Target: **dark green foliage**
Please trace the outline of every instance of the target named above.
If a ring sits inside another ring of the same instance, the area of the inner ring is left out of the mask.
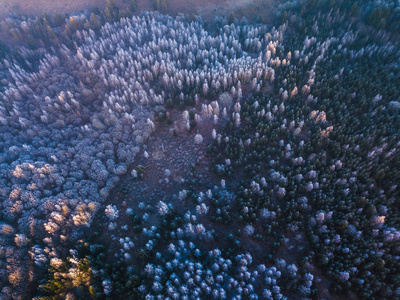
[[[235,20],[234,12],[231,12],[229,15],[228,20],[228,24],[233,24]]]
[[[301,0],[296,3],[297,7],[290,13],[294,14],[298,11],[303,19],[313,19],[314,16],[319,13],[328,13],[332,11],[339,11],[341,15],[351,18],[355,18],[362,21],[378,30],[383,30],[385,29],[390,32],[398,34],[400,33],[400,22],[399,5],[394,3],[396,1],[386,1],[390,4],[379,5],[381,4],[368,0],[351,1],[343,0],[324,0],[320,1],[312,0]],[[284,22],[286,18],[284,18],[284,13],[283,13],[280,21]]]
[[[130,5],[130,9],[133,13],[134,12],[136,11],[138,7],[137,2],[137,0],[131,0]]]
[[[388,8],[384,9],[378,8],[372,11],[368,17],[367,21],[369,25],[370,25],[374,27],[379,30],[386,29],[386,26],[391,14],[390,9]]]
[[[5,58],[6,58],[6,57],[10,52],[10,51],[7,45],[1,41],[0,42],[0,61]]]
[[[159,11],[163,11],[167,10],[168,6],[167,0],[153,0],[153,7],[154,9]]]
[[[96,291],[95,287],[91,285],[92,283],[92,273],[90,263],[88,258],[84,258],[79,261],[78,265],[72,264],[69,257],[67,260],[63,262],[61,266],[56,268],[51,268],[49,271],[49,278],[46,283],[42,284],[39,289],[41,295],[41,299],[63,299],[68,292],[89,299],[95,299]],[[70,268],[75,268],[76,270],[75,276],[66,275],[70,272]]]
[[[62,27],[65,23],[65,17],[60,13],[58,13],[54,15],[53,18],[52,24],[56,27]]]
[[[101,25],[99,21],[97,16],[92,12],[90,16],[90,20],[91,26],[93,29],[94,30],[99,30],[101,27]]]

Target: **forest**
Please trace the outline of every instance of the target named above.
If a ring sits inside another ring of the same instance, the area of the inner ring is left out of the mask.
[[[234,12],[206,21],[200,16],[180,14],[173,16],[167,14],[168,0],[154,1],[154,11],[139,11],[135,0],[125,9],[108,0],[106,9],[90,8],[75,14],[62,13],[37,17],[14,15],[0,21],[0,299],[400,299],[400,2],[393,0],[322,0],[274,1],[273,18],[266,21],[262,15],[237,18]]]

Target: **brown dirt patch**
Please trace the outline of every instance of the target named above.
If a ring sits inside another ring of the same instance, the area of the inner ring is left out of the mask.
[[[161,219],[157,212],[157,205],[159,201],[173,204],[174,209],[181,214],[194,208],[196,204],[192,201],[187,200],[183,201],[174,196],[187,187],[185,180],[195,176],[210,184],[217,184],[218,179],[210,169],[210,157],[206,155],[206,148],[212,141],[211,132],[213,128],[219,129],[225,122],[221,120],[215,126],[211,119],[203,119],[191,131],[187,130],[183,121],[182,111],[173,110],[168,113],[173,122],[169,124],[165,121],[156,123],[155,130],[145,143],[127,174],[122,177],[117,187],[113,189],[107,202],[117,206],[120,212],[120,217],[116,220],[117,228],[111,232],[105,227],[109,224],[104,224],[101,230],[95,223],[93,227],[103,232],[100,240],[116,253],[122,247],[118,242],[119,237],[130,237],[136,246],[130,253],[133,255],[132,259],[139,263],[136,251],[145,245],[148,239],[143,233],[133,232],[131,227],[127,230],[122,229],[123,226],[131,223],[125,212],[128,207],[132,208],[135,214],[143,215],[144,210],[137,207],[140,202],[150,205],[153,209],[149,219],[143,222],[142,227],[158,226]],[[143,177],[136,179],[131,176],[131,171],[138,168],[143,170]],[[203,136],[203,142],[197,146],[194,142],[194,137],[198,132]],[[166,177],[165,170],[170,170],[170,175]],[[117,240],[110,239],[110,235],[118,237]],[[176,136],[171,132],[176,129]],[[200,107],[196,109],[199,114]],[[144,155],[146,150],[148,157]]]

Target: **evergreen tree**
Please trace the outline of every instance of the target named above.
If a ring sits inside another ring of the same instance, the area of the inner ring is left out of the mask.
[[[93,29],[96,30],[100,29],[101,27],[101,25],[99,21],[98,20],[97,16],[92,12],[90,18],[90,22],[92,26]]]
[[[73,29],[74,30],[78,30],[80,29],[80,25],[79,21],[75,19],[72,17],[70,17],[70,22]]]
[[[232,11],[229,16],[228,19],[228,24],[233,24],[235,19],[234,12]]]
[[[53,16],[53,22],[52,22],[54,26],[59,27],[60,27],[65,24],[65,18],[62,14],[58,13]]]
[[[104,12],[105,18],[107,22],[111,22],[113,19],[112,13],[109,7],[106,7],[105,11]]]
[[[130,8],[131,12],[132,12],[136,11],[138,7],[137,2],[136,0],[131,0],[130,4]]]

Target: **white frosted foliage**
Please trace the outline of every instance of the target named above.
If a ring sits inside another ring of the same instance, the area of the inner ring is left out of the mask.
[[[194,138],[195,145],[196,144],[201,144],[203,142],[203,138],[201,134],[196,134]]]

